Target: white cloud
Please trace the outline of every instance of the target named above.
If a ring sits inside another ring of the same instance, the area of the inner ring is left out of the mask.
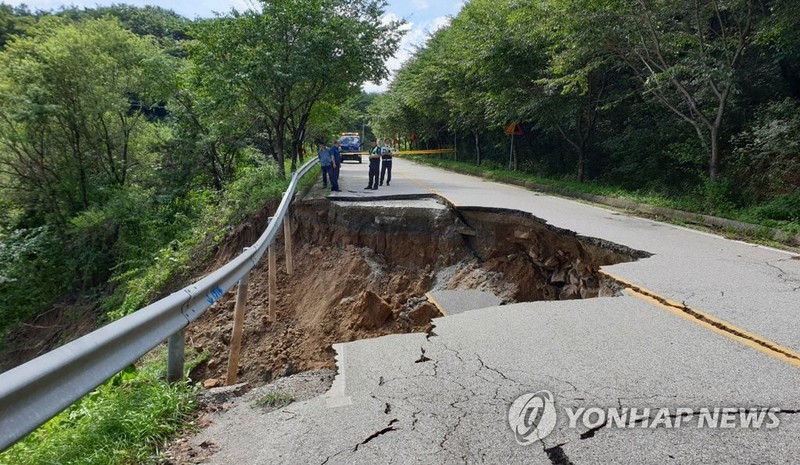
[[[423,46],[427,40],[429,36],[440,29],[449,25],[452,18],[449,16],[439,16],[420,24],[408,22],[402,27],[407,31],[401,42],[399,49],[393,57],[387,60],[386,66],[390,73],[389,78],[379,83],[367,82],[364,86],[364,90],[368,92],[382,92],[387,90],[389,83],[393,78],[395,73],[412,54],[416,47]],[[399,18],[392,13],[387,13],[382,20],[390,16],[394,18]]]
[[[431,33],[432,33],[444,27],[448,27],[453,17],[449,16],[440,16],[435,18],[431,22]]]
[[[412,0],[412,4],[416,10],[422,11],[426,10],[430,8],[430,5],[428,1],[424,0]]]

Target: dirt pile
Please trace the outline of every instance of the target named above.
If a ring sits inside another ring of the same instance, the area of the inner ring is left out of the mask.
[[[278,249],[277,323],[268,322],[268,276],[265,262],[252,272],[244,330],[239,380],[259,383],[300,371],[335,367],[332,344],[388,334],[429,330],[431,319],[441,315],[424,294],[433,289],[474,289],[492,292],[506,302],[594,297],[600,294],[610,294],[596,271],[603,265],[632,260],[643,255],[639,252],[586,238],[550,226],[532,216],[516,212],[476,209],[456,210],[432,199],[416,201],[341,203],[318,200],[296,204],[293,210],[295,275],[289,276],[285,273],[282,243]],[[209,361],[192,374],[193,379],[224,378],[232,329],[234,292],[230,292],[188,329],[189,345],[211,354]]]
[[[415,308],[406,307],[410,296],[424,294],[432,278],[431,271],[423,268],[412,269],[390,264],[370,249],[351,245],[340,247],[305,244],[295,249],[295,274],[289,277],[282,267],[278,273],[278,318],[276,323],[268,322],[268,281],[266,265],[255,269],[251,275],[247,314],[245,319],[239,380],[258,383],[302,371],[335,367],[332,344],[388,334],[428,330],[432,316],[413,320],[406,315]],[[189,343],[200,351],[209,351],[212,358],[193,375],[194,380],[225,377],[232,326],[231,319],[235,298],[230,292],[188,329]],[[284,261],[279,254],[279,266]]]

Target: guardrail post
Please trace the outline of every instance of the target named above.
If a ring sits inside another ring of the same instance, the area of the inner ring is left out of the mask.
[[[291,276],[293,272],[292,239],[291,230],[291,220],[290,211],[288,211],[284,219],[284,233],[285,251],[285,255],[287,274]]]
[[[168,338],[168,364],[167,380],[171,383],[181,381],[183,378],[185,355],[185,329],[180,330]]]
[[[230,386],[236,383],[237,379],[240,357],[240,352],[244,319],[249,282],[249,272],[243,276],[238,285],[235,307],[234,323],[231,341],[230,353],[228,363],[226,385]]]
[[[276,310],[277,276],[276,255],[274,242],[269,246],[268,251],[269,295],[269,320],[274,323],[277,319],[276,315],[277,309]],[[270,223],[275,219],[271,217],[269,219]]]

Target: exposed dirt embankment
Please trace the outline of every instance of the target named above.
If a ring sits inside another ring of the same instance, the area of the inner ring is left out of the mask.
[[[498,273],[517,286],[510,296],[513,301],[561,300],[597,297],[611,292],[598,274],[599,267],[647,257],[647,253],[597,239],[578,236],[573,232],[554,227],[527,213],[511,210],[472,208],[462,208],[457,211],[475,232],[467,237],[468,243],[479,259],[480,266],[488,271]]]
[[[317,200],[301,204],[295,210],[299,236],[306,242],[323,245],[367,247],[393,263],[407,267],[449,266],[469,255],[461,233],[469,229],[453,211],[434,199],[416,201],[332,203],[326,200]]]
[[[472,209],[457,211],[431,199],[415,201],[341,203],[319,200],[296,204],[293,210],[295,275],[286,275],[282,242],[279,246],[278,265],[277,323],[268,322],[268,276],[265,262],[251,273],[239,379],[258,383],[299,371],[334,367],[332,344],[393,333],[428,330],[432,318],[440,315],[424,295],[431,289],[477,289],[492,292],[506,302],[591,297],[612,292],[603,285],[597,272],[599,266],[636,259],[641,253],[555,229],[532,216],[516,212]],[[225,376],[235,299],[232,291],[189,328],[189,343],[199,350],[210,352],[212,358],[193,375],[194,379],[222,380]]]

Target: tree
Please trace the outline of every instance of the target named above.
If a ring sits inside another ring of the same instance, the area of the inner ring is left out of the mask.
[[[609,11],[606,5],[587,0],[578,5],[584,12],[584,21],[580,27],[593,29],[604,28],[604,46],[617,57],[622,60],[641,83],[645,92],[681,119],[693,127],[699,139],[708,152],[708,175],[713,182],[718,177],[722,160],[722,134],[726,114],[736,81],[736,73],[741,65],[743,56],[754,41],[756,28],[765,15],[760,3],[755,0],[669,0],[653,2],[649,0],[625,0],[612,2],[613,10]]]
[[[358,89],[364,80],[378,81],[386,75],[385,61],[398,47],[401,34],[398,22],[380,22],[386,2],[382,0],[277,0],[263,2],[261,11],[232,12],[230,16],[200,23],[192,32],[197,40],[191,51],[191,56],[203,70],[202,85],[220,101],[230,105],[246,107],[254,118],[260,119],[268,128],[279,173],[284,176],[284,160],[288,145],[298,147],[311,111],[316,103],[328,95],[345,95]]]
[[[586,175],[586,165],[589,149],[594,139],[600,112],[607,97],[613,66],[595,42],[586,40],[586,32],[577,35],[576,27],[570,25],[578,14],[570,2],[548,4],[546,10],[536,1],[526,3],[527,8],[516,11],[510,20],[513,32],[525,49],[539,51],[539,65],[531,69],[530,74],[536,86],[532,87],[525,108],[525,116],[534,121],[541,130],[559,135],[574,151],[577,157],[577,181],[584,182]]]
[[[71,216],[104,199],[109,188],[124,186],[129,180],[132,171],[140,167],[138,140],[146,134],[150,125],[145,116],[146,109],[164,100],[171,91],[173,64],[150,39],[138,37],[123,29],[117,20],[106,19],[74,24],[52,17],[45,17],[23,37],[10,42],[0,58],[0,171],[5,176],[3,188],[12,190],[20,205],[56,216],[56,224],[64,225]]]
[[[197,181],[202,185],[210,185],[216,192],[222,192],[227,184],[235,179],[236,171],[243,149],[259,135],[252,128],[259,120],[242,105],[231,105],[229,100],[219,100],[201,84],[203,71],[191,62],[185,62],[179,74],[179,89],[170,100],[168,106],[172,130],[169,148],[164,155],[165,161],[183,181],[176,184],[187,189],[194,187],[187,182],[191,180]],[[264,147],[256,141],[253,145]]]
[[[0,49],[1,51],[13,36],[23,34],[30,26],[34,24],[35,20],[34,16],[23,6],[13,7],[6,4],[0,4]]]

